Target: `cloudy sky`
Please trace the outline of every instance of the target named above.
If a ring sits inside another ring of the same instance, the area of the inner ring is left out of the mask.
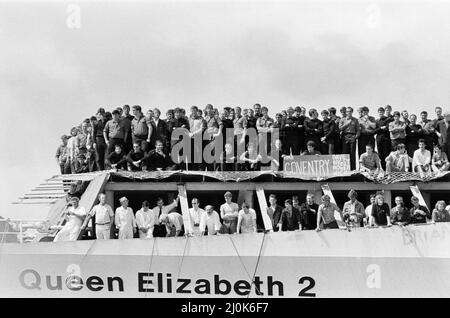
[[[1,215],[10,215],[14,209],[8,204],[59,170],[53,157],[61,136],[101,106],[108,109],[126,104],[143,106],[144,110],[156,107],[166,111],[169,107],[213,104],[217,106],[248,106],[258,102],[268,106],[275,112],[286,106],[313,105],[317,107],[351,105],[368,105],[373,112],[378,107],[389,103],[397,109],[418,112],[424,109],[432,113],[435,105],[447,106],[449,101],[450,59],[450,4],[441,1],[399,2],[375,1],[314,1],[260,2],[215,1],[209,2],[167,1],[147,2],[91,1],[56,2],[26,1],[20,2],[0,1],[0,101],[3,117],[0,129]],[[75,28],[77,7],[80,12],[80,28]]]

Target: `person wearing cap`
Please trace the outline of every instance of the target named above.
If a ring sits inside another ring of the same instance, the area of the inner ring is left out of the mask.
[[[184,230],[183,218],[181,214],[177,212],[172,212],[168,214],[162,214],[159,218],[159,222],[164,225],[165,225],[167,234],[166,233],[166,237],[183,236],[184,234]]]
[[[114,151],[115,145],[118,144],[125,146],[128,141],[129,128],[127,124],[124,119],[120,117],[120,113],[117,109],[112,112],[113,119],[109,121],[105,124],[105,127],[103,132],[105,141],[107,145],[107,152],[108,154]],[[122,149],[125,151],[126,153],[126,149]]]
[[[366,151],[366,145],[371,144],[374,148],[375,142],[374,136],[376,129],[376,122],[375,118],[369,115],[369,108],[365,105],[362,109],[362,115],[358,120],[361,126],[361,134],[358,140],[358,147],[359,155]]]
[[[95,227],[96,239],[100,240],[103,239],[110,239],[111,235],[111,229],[114,224],[114,213],[111,206],[106,203],[106,194],[102,193],[98,195],[99,200],[99,204],[95,205],[89,214],[86,221],[83,223],[87,225],[90,219],[95,217]]]
[[[278,231],[291,231],[302,230],[302,225],[303,221],[299,210],[293,206],[293,203],[291,199],[287,199],[285,202],[285,207],[282,211],[280,219],[277,225]]]
[[[76,241],[80,233],[83,222],[86,216],[86,211],[84,207],[79,206],[79,199],[75,197],[72,197],[67,205],[65,218],[66,222],[63,227],[56,235],[53,242],[64,241]]]
[[[153,211],[154,210],[149,209],[149,202],[145,200],[142,204],[142,208],[136,212],[136,224],[139,231],[139,238],[143,239],[148,238],[153,238],[153,234],[155,222],[155,215]]]
[[[353,107],[347,107],[346,112],[346,117],[341,119],[339,124],[339,128],[342,134],[342,154],[350,154],[350,166],[351,170],[356,170],[356,142],[360,135],[360,125],[358,120],[353,115]]]
[[[350,226],[357,227],[361,227],[363,224],[363,220],[366,216],[365,213],[365,209],[362,203],[356,199],[358,195],[355,190],[351,189],[348,194],[349,201],[345,202],[343,208],[343,214],[344,218]]]
[[[236,232],[239,207],[237,203],[232,202],[232,196],[231,192],[224,193],[225,203],[220,206],[220,215],[223,221],[223,229],[226,234],[233,234]]]
[[[391,144],[389,128],[389,124],[391,120],[389,117],[385,116],[385,110],[382,106],[378,110],[379,117],[376,121],[376,129],[375,129],[377,149],[381,162],[383,169],[386,169],[386,164],[385,160],[391,151]]]
[[[68,159],[68,150],[67,146],[69,137],[65,135],[64,134],[61,138],[62,143],[61,144],[57,149],[55,157],[58,165],[60,169],[61,174],[70,174],[71,172],[70,167],[70,163]]]
[[[393,121],[389,123],[389,128],[391,143],[391,149],[395,148],[397,144],[401,143],[405,144],[406,138],[406,129],[407,125],[404,122],[400,121],[400,113],[396,110],[393,115],[394,120]]]
[[[322,199],[322,204],[319,205],[317,216],[316,225],[316,231],[321,231],[321,223],[324,229],[335,229],[339,228],[335,216],[335,212],[342,214],[341,210],[337,206],[336,204],[331,202],[329,195],[323,195],[321,199]]]
[[[121,206],[116,209],[115,214],[115,225],[119,230],[119,234],[118,239],[132,239],[135,232],[136,234],[136,222],[135,217],[132,209],[128,205],[128,200],[125,196],[119,199]]]

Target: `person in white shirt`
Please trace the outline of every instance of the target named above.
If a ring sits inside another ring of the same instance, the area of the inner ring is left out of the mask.
[[[375,205],[376,194],[371,194],[370,197],[370,203],[365,209],[365,216],[366,216],[363,221],[364,226],[367,226],[369,223],[369,217],[371,214],[373,206],[374,203]]]
[[[237,234],[242,233],[256,233],[257,231],[256,218],[256,213],[254,209],[250,208],[248,204],[245,201],[242,205],[242,209],[240,210],[238,214],[237,229]]]
[[[216,235],[220,230],[222,226],[222,225],[220,221],[219,215],[215,210],[214,212],[213,206],[209,205],[208,204],[205,208],[205,213],[202,214],[200,218],[200,224],[199,228],[201,232],[201,235],[204,235],[207,227],[208,233],[208,235]]]
[[[183,228],[183,219],[182,215],[177,212],[172,212],[168,214],[162,214],[159,219],[160,223],[166,226],[166,233],[167,231],[166,237],[181,236],[183,236],[184,233]]]
[[[160,216],[164,214],[166,215],[168,214],[178,206],[179,196],[177,196],[177,197],[172,203],[168,205],[164,205],[164,201],[161,197],[157,198],[157,206],[152,209],[153,212],[155,217],[155,227],[154,236],[157,237],[166,237],[166,233],[167,234],[165,225],[161,224],[160,223]]]
[[[193,207],[189,209],[189,213],[191,224],[193,231],[193,233],[189,233],[187,234],[200,235],[200,230],[199,228],[201,215],[206,212],[204,211],[206,210],[201,209],[199,205],[200,203],[198,199],[197,198],[193,198],[191,202]]]
[[[149,210],[149,202],[145,200],[142,204],[142,208],[136,212],[136,221],[137,227],[139,231],[139,238],[143,239],[148,238],[153,238],[153,234],[155,221],[155,216],[153,210]]]
[[[115,222],[116,226],[119,230],[119,239],[132,239],[133,235],[136,231],[136,222],[134,214],[132,209],[128,207],[128,200],[125,196],[120,199],[121,207],[116,208],[115,217]]]
[[[110,239],[111,227],[114,223],[114,212],[110,205],[106,204],[106,195],[102,192],[99,196],[99,204],[95,205],[88,216],[84,223],[87,224],[92,217],[95,217],[95,227],[96,239]]]
[[[226,202],[220,206],[220,215],[223,221],[223,224],[224,232],[228,234],[233,234],[236,232],[239,207],[236,203],[232,202],[232,196],[231,192],[225,192],[224,197]]]
[[[415,150],[414,152],[412,166],[414,172],[418,172],[422,178],[426,174],[424,173],[431,174],[431,153],[429,150],[425,149],[426,145],[426,144],[424,139],[419,139],[418,143],[419,149]]]
[[[79,199],[73,196],[69,201],[67,209],[66,222],[62,229],[58,232],[54,239],[54,242],[63,241],[77,241],[84,219],[86,216],[86,212],[84,207],[79,207]]]

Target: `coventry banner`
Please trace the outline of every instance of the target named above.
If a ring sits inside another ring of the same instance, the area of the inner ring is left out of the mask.
[[[285,177],[307,179],[313,180],[322,179],[333,177],[344,176],[352,174],[350,167],[350,158],[348,154],[342,155],[310,155],[287,157],[284,158],[283,175]]]

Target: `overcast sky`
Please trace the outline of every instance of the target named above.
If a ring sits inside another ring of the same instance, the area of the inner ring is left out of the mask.
[[[9,215],[12,210],[8,204],[47,178],[59,172],[54,157],[60,136],[83,119],[91,116],[99,106],[109,109],[126,104],[140,104],[145,109],[158,107],[164,111],[170,107],[212,104],[216,106],[250,106],[257,102],[269,106],[273,113],[285,107],[299,105],[321,107],[351,105],[355,106],[368,105],[374,114],[377,107],[390,104],[396,109],[417,112],[424,109],[434,114],[434,106],[441,105],[446,109],[450,98],[450,37],[450,4],[435,1],[409,2],[324,2],[236,2],[122,2],[72,2],[80,7],[81,28],[68,28],[74,20],[69,18],[68,2],[0,2],[0,103],[3,115],[0,144],[0,171],[3,179],[0,185],[0,215]]]

